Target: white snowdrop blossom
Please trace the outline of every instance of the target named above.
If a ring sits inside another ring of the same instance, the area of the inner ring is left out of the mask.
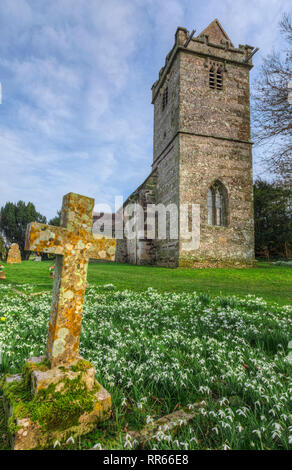
[[[212,297],[203,293],[168,292],[160,293],[152,288],[141,292],[119,291],[112,285],[88,286],[85,297],[80,344],[80,354],[94,365],[100,382],[113,396],[113,409],[122,415],[123,429],[118,429],[119,445],[127,449],[134,449],[138,442],[128,432],[147,425],[151,428],[157,419],[178,410],[195,416],[187,424],[183,418],[162,424],[161,429],[155,428],[147,444],[148,448],[160,450],[209,448],[212,440],[217,448],[287,449],[292,443],[292,419],[291,410],[292,378],[286,362],[287,346],[292,337],[292,307],[267,303],[263,299],[250,295],[243,298],[232,296]],[[38,286],[1,283],[0,288],[0,311],[6,321],[0,322],[1,366],[5,373],[19,373],[26,358],[30,356],[43,356],[46,350],[47,326],[51,308],[51,291],[32,296]],[[21,290],[26,296],[13,294],[12,288]],[[56,440],[53,448],[62,446]],[[279,340],[285,347],[276,347]],[[212,439],[205,431],[210,428]]]
[[[70,444],[70,443],[74,444],[75,442],[74,438],[71,436],[66,440],[66,444]]]

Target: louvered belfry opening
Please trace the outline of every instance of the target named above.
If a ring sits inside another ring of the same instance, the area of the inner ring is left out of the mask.
[[[223,73],[222,68],[220,65],[217,69],[216,78],[216,83],[218,91],[223,89]]]
[[[213,65],[210,69],[209,74],[209,85],[211,89],[215,89],[216,87],[215,72],[215,68]]]
[[[222,90],[223,88],[223,69],[221,65],[212,64],[209,70],[209,85],[210,89]]]

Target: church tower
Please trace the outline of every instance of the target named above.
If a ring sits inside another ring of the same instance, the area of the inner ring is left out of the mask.
[[[177,242],[165,241],[158,242],[156,258],[158,264],[174,264],[186,266],[202,265],[251,264],[254,257],[252,161],[252,147],[250,139],[250,97],[249,74],[252,67],[251,56],[253,47],[247,45],[235,47],[216,18],[197,38],[191,38],[188,30],[178,27],[175,37],[175,44],[166,58],[165,66],[160,70],[158,81],[152,86],[152,101],[154,105],[154,141],[153,170],[157,174],[156,203],[200,204],[200,247],[186,252],[182,239]]]
[[[179,27],[176,32],[174,46],[166,57],[165,64],[159,73],[159,77],[152,87],[152,102],[154,106],[154,135],[152,173],[128,199],[125,204],[136,201],[145,208],[147,204],[176,204],[178,208],[194,204],[200,206],[200,244],[193,249],[185,249],[185,242],[180,238],[147,240],[142,238],[129,241],[118,241],[117,260],[138,264],[152,264],[170,266],[224,266],[251,265],[254,261],[253,194],[252,171],[252,145],[250,139],[250,95],[249,74],[252,67],[253,47],[246,45],[235,47],[216,18],[199,36],[194,37],[184,28]]]

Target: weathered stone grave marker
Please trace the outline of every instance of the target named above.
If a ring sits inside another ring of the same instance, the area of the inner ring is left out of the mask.
[[[110,415],[111,403],[111,396],[101,385],[96,382],[94,366],[79,356],[79,343],[88,264],[89,258],[114,260],[116,240],[101,238],[91,233],[94,199],[69,192],[63,199],[60,228],[38,223],[30,223],[27,228],[25,249],[29,250],[56,254],[56,264],[51,312],[47,344],[46,357],[31,358],[26,361],[22,375],[7,377],[4,387],[4,404],[7,416],[12,416],[13,425],[11,430],[13,449],[26,449],[45,447],[56,439],[60,440],[70,435],[80,435],[91,431],[99,421],[106,419]],[[11,384],[15,386],[18,382],[20,387],[31,386],[32,398],[28,408],[28,416],[17,416],[17,408],[18,398],[11,391]],[[40,415],[37,407],[45,405],[48,401],[52,413]],[[70,407],[66,409],[64,402],[69,397]],[[32,416],[40,416],[35,421]],[[82,410],[82,403],[87,404]]]
[[[20,246],[16,243],[12,243],[9,249],[7,260],[7,264],[20,264],[21,262],[21,255],[19,247]]]

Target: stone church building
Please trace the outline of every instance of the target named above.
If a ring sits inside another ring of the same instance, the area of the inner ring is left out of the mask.
[[[185,251],[181,238],[160,240],[140,237],[130,240],[118,239],[116,261],[137,264],[148,264],[164,266],[214,266],[251,265],[254,261],[253,192],[252,177],[252,144],[250,140],[250,93],[249,74],[252,67],[252,52],[254,48],[246,44],[236,48],[216,18],[198,37],[192,37],[186,28],[178,27],[176,32],[174,46],[166,57],[165,64],[160,71],[158,79],[152,86],[152,102],[154,106],[154,142],[152,171],[143,183],[132,193],[124,204],[124,208],[130,203],[139,202],[145,209],[148,204],[190,204],[200,204],[200,244],[196,249]]]

